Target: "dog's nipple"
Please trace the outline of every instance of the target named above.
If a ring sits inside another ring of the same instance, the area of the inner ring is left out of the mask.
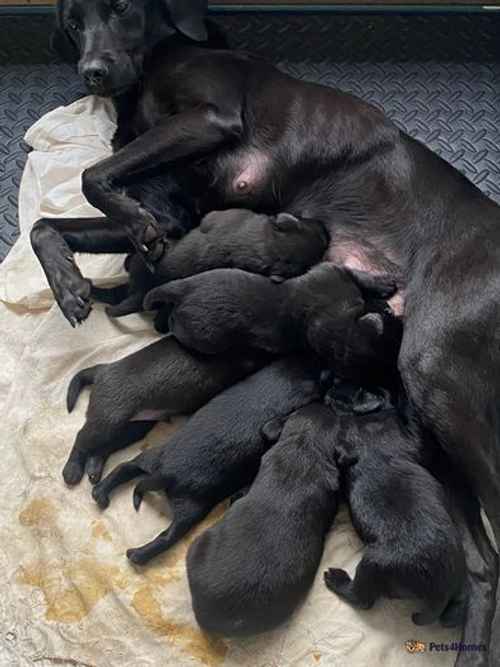
[[[237,185],[237,189],[242,192],[248,189],[248,182],[244,180],[240,180],[242,181],[238,181]]]

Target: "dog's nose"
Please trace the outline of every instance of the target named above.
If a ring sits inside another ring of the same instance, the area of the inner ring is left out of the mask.
[[[102,87],[108,77],[109,71],[108,67],[103,63],[98,64],[93,64],[88,66],[84,68],[83,75],[85,82],[89,88],[98,88]]]

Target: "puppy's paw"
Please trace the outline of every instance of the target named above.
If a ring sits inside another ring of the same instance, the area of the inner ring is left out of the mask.
[[[148,558],[144,556],[143,552],[142,552],[141,548],[134,548],[127,550],[126,555],[129,561],[135,565],[143,565],[148,562]]]
[[[326,585],[329,590],[336,592],[343,589],[351,583],[351,579],[346,571],[342,569],[330,568],[324,574],[324,580]]]
[[[110,502],[109,496],[103,487],[101,482],[93,488],[92,492],[92,496],[95,502],[96,502],[100,509],[104,510],[109,506]]]
[[[88,458],[86,466],[86,470],[89,480],[92,485],[96,485],[101,479],[105,463],[105,458],[101,456],[95,455]]]
[[[69,460],[66,464],[64,468],[62,473],[65,483],[69,486],[73,486],[77,484],[82,480],[84,473],[85,469],[83,464],[79,461]]]

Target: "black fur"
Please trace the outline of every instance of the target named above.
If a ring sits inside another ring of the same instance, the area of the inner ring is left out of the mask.
[[[129,462],[119,466],[94,488],[93,497],[102,509],[108,506],[110,492],[117,486],[142,474],[148,475],[135,489],[134,504],[137,509],[145,492],[149,490],[165,490],[173,512],[173,520],[170,527],[149,544],[129,551],[126,555],[135,563],[142,564],[169,548],[179,540],[217,504],[251,482],[258,470],[260,459],[270,445],[261,435],[261,429],[268,420],[287,415],[300,407],[319,398],[319,368],[308,358],[291,358],[275,362],[223,392],[198,411],[164,446],[148,450]]]
[[[334,443],[331,430],[337,420],[332,411],[321,404],[315,403],[296,412],[287,420],[278,443],[263,456],[258,474],[248,493],[234,504],[217,524],[203,533],[190,547],[187,560],[187,570],[195,615],[202,629],[227,636],[250,635],[272,629],[286,620],[303,600],[313,582],[323,552],[324,540],[336,514],[338,501],[338,473],[334,458]],[[268,424],[266,430],[273,443],[278,438],[283,423]]]
[[[293,351],[310,349],[316,353],[341,376],[356,379],[389,382],[396,374],[396,363],[402,331],[400,323],[382,306],[370,311],[370,298],[377,287],[379,298],[388,297],[394,290],[394,284],[381,279],[376,287],[370,278],[367,291],[363,283],[365,276],[324,263],[313,268],[305,275],[276,285],[267,278],[234,269],[219,269],[161,286],[150,292],[145,299],[145,308],[170,307],[169,322],[170,330],[179,341],[188,347],[206,353],[221,353],[229,349],[253,347],[272,353],[288,353]]]
[[[328,247],[328,236],[321,222],[310,220],[301,220],[283,212],[276,216],[260,215],[244,209],[232,209],[227,211],[216,211],[205,216],[199,227],[177,242],[170,242],[162,258],[156,263],[154,277],[147,269],[137,254],[129,263],[130,285],[125,301],[109,308],[107,312],[112,316],[123,316],[141,310],[144,296],[153,286],[218,268],[238,268],[254,273],[271,277],[273,281],[278,282],[303,274],[307,269],[321,261]],[[123,285],[115,289],[117,300],[121,300]]]
[[[261,367],[268,359],[263,355],[249,353],[219,357],[208,357],[187,351],[172,338],[164,338],[114,363],[100,365],[80,371],[70,383],[67,400],[68,410],[72,411],[83,387],[93,384],[85,423],[79,433],[63,472],[65,483],[73,485],[80,481],[86,468],[92,483],[99,481],[105,463],[110,454],[144,437],[157,421],[176,415],[193,413],[225,388]]]
[[[436,446],[403,426],[396,411],[390,408],[369,415],[357,416],[339,415],[335,436],[335,450],[344,492],[348,502],[354,527],[366,546],[353,580],[345,570],[333,568],[324,573],[327,586],[351,604],[363,609],[369,609],[379,597],[410,597],[422,600],[424,608],[411,616],[417,625],[431,624],[443,617],[447,626],[463,624],[465,612],[465,558],[460,536],[450,514],[447,496],[443,487],[428,470]]]

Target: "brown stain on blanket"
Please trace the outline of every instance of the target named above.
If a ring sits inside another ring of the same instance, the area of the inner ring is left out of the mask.
[[[222,640],[211,637],[188,625],[174,622],[163,615],[160,604],[156,598],[152,587],[147,585],[137,590],[132,599],[132,607],[143,620],[147,627],[155,634],[162,637],[175,644],[179,644],[182,651],[193,657],[208,667],[216,667],[222,664],[228,652],[228,648]]]
[[[95,561],[90,557],[67,563],[59,561],[37,561],[21,566],[17,572],[17,582],[39,589],[44,597],[46,606],[45,617],[47,621],[72,624],[80,622],[90,614],[98,602],[108,595],[122,591],[132,591],[131,605],[150,632],[176,646],[183,652],[207,667],[219,667],[227,656],[228,648],[222,640],[210,637],[187,623],[180,623],[164,615],[160,602],[162,593],[161,589],[185,576],[185,559],[190,544],[205,530],[225,514],[226,504],[221,504],[180,543],[139,573],[131,568],[124,569]],[[56,527],[57,510],[48,498],[39,498],[31,501],[19,514],[19,523],[36,531],[49,527]],[[94,520],[90,527],[90,536],[96,540],[112,541],[112,537],[102,520]]]
[[[49,525],[53,524],[56,516],[56,509],[49,499],[41,497],[43,498],[36,498],[29,503],[20,513],[18,517],[20,524],[26,527],[35,528],[45,525]]]
[[[102,521],[96,520],[92,523],[92,537],[98,539],[109,542],[113,541],[111,535]]]
[[[46,611],[45,616],[48,621],[54,621],[64,623],[72,623],[79,622],[89,614],[99,600],[116,590],[125,589],[127,585],[127,579],[118,567],[101,564],[89,559],[81,559],[73,563],[66,564],[37,562],[19,568],[17,575],[17,582],[40,589],[45,599],[46,605]]]

